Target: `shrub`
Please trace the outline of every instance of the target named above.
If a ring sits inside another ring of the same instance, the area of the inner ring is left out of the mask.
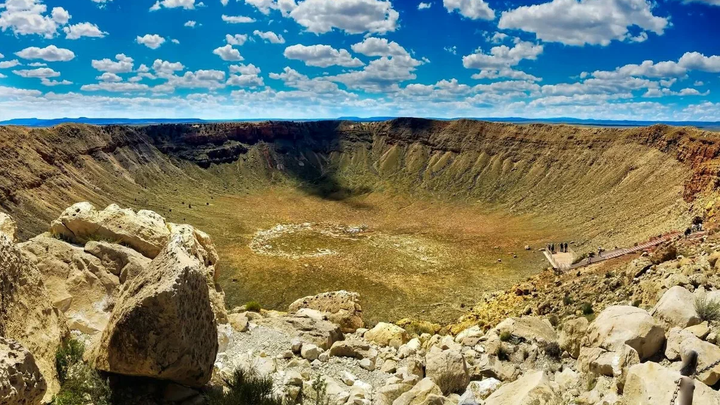
[[[508,331],[502,331],[499,337],[501,341],[506,342],[510,340],[512,336],[512,334]]]
[[[720,302],[708,299],[707,295],[701,295],[695,299],[694,307],[698,315],[702,321],[706,321],[711,322],[720,320]]]
[[[563,298],[563,304],[566,306],[568,306],[572,304],[573,302],[572,298],[569,295],[565,295]]]
[[[555,359],[559,359],[562,352],[558,343],[556,342],[551,342],[546,345],[545,350],[545,354],[550,357]]]
[[[331,402],[327,396],[327,384],[325,380],[321,375],[317,375],[315,379],[312,384],[312,388],[315,394],[314,401],[310,404],[315,405],[327,405]]]
[[[111,401],[111,392],[108,382],[95,370],[83,362],[84,347],[83,343],[74,339],[68,339],[57,349],[55,361],[59,379],[61,383],[61,389],[53,399],[52,405],[109,405]]]
[[[467,385],[467,381],[465,381],[465,376],[457,374],[453,374],[445,373],[438,378],[436,383],[441,390],[444,395],[449,395],[457,393],[461,394],[465,390]]]
[[[245,307],[246,311],[255,312],[260,312],[262,308],[260,304],[256,301],[251,301],[247,303],[246,302]]]
[[[587,302],[585,302],[581,304],[580,308],[584,316],[585,315],[590,315],[594,313],[594,312],[593,308],[591,304]]]
[[[498,348],[498,352],[497,355],[499,360],[504,361],[508,361],[510,358],[510,354],[507,349],[503,346],[502,345]]]
[[[560,323],[559,317],[555,314],[553,313],[548,316],[548,320],[551,324],[554,327],[558,327],[559,321]]]
[[[283,405],[282,399],[275,397],[273,391],[273,382],[271,378],[259,376],[253,371],[248,371],[240,368],[235,371],[230,379],[224,381],[228,390],[218,390],[212,391],[206,395],[207,405]]]

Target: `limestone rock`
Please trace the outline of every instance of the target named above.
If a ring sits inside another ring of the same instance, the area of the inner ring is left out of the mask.
[[[330,355],[340,357],[349,357],[361,360],[366,358],[374,360],[378,355],[378,351],[365,342],[353,338],[342,341],[335,342],[330,349]]]
[[[95,352],[94,363],[96,368],[113,373],[170,380],[190,386],[201,386],[210,379],[218,347],[218,333],[207,285],[207,265],[212,263],[209,253],[195,236],[192,227],[184,226],[174,230],[167,245],[144,273],[124,284],[113,311],[111,320],[104,332],[99,346]]]
[[[343,340],[344,337],[338,325],[325,320],[319,320],[306,316],[296,315],[292,315],[257,319],[253,321],[256,324],[283,331],[290,335],[299,335],[299,342],[313,344],[324,350],[329,349],[337,341]]]
[[[699,324],[686,328],[687,331],[691,333],[697,337],[701,339],[705,339],[710,333],[711,331],[709,325],[707,321],[706,321]]]
[[[343,333],[351,333],[364,326],[364,322],[362,318],[362,309],[359,302],[360,301],[359,294],[352,292],[340,291],[328,292],[312,296],[305,297],[297,300],[289,306],[288,312],[292,313],[304,308],[313,309],[324,313],[328,320],[339,325]]]
[[[10,240],[12,242],[16,242],[17,236],[17,225],[13,218],[8,215],[4,213],[0,212],[0,233],[4,233]]]
[[[700,323],[701,321],[694,307],[695,297],[691,292],[684,288],[679,286],[675,286],[666,291],[651,312],[652,315],[666,324],[670,327],[679,327],[684,328],[695,325]]]
[[[234,313],[236,314],[229,314],[228,319],[230,324],[236,331],[240,332],[244,332],[248,330],[249,326],[249,321],[247,317],[241,314]]]
[[[84,251],[98,258],[106,269],[119,278],[120,283],[125,283],[128,279],[132,278],[141,273],[149,266],[151,260],[134,250],[121,245],[105,242],[90,241],[84,246]]]
[[[508,318],[491,330],[499,336],[504,332],[510,333],[511,335],[529,342],[541,342],[548,343],[557,341],[557,336],[552,326],[548,320],[537,317],[523,317],[521,318]]]
[[[573,358],[577,359],[579,355],[582,338],[583,338],[587,330],[589,323],[587,319],[583,317],[569,319],[563,322],[559,340],[559,345],[561,349],[567,351]]]
[[[87,253],[82,248],[54,238],[47,234],[42,234],[22,244],[18,245],[28,259],[36,265],[42,276],[54,306],[65,314],[69,328],[90,335],[99,334],[104,330],[110,318],[115,293],[119,283],[118,277],[110,272],[97,257]]]
[[[579,370],[586,373],[589,372],[599,375],[603,375],[616,378],[616,382],[621,386],[625,381],[629,367],[639,363],[640,361],[638,354],[632,347],[625,345],[623,347],[614,351],[607,351],[601,348],[581,348],[577,363]]]
[[[554,405],[560,403],[560,399],[550,387],[548,378],[543,371],[532,371],[526,373],[519,379],[500,388],[487,398],[484,405]]]
[[[720,359],[720,347],[700,339],[687,330],[682,330],[678,328],[674,328],[669,331],[665,354],[666,357],[671,360],[679,360],[684,353],[693,350],[698,353],[698,358],[697,369],[701,370],[712,364]],[[710,386],[720,381],[720,365],[719,365],[698,375],[697,379]]]
[[[499,388],[502,384],[502,382],[493,378],[487,378],[480,381],[473,381],[469,383],[464,393],[460,398],[458,405],[480,405],[484,404],[484,400]]]
[[[22,405],[39,404],[45,394],[47,387],[45,380],[38,367],[32,354],[16,341],[0,337],[0,402],[4,405]]]
[[[383,346],[391,346],[397,349],[402,345],[408,342],[410,338],[407,332],[402,328],[396,325],[391,324],[389,323],[381,322],[365,333],[364,338],[377,344]]]
[[[433,395],[438,396],[443,396],[440,388],[431,378],[425,378],[416,384],[413,388],[399,396],[391,405],[423,405],[429,403],[428,398]]]
[[[55,366],[55,354],[63,339],[68,334],[64,316],[54,308],[43,283],[41,274],[37,269],[12,243],[6,235],[0,234],[0,304],[0,335],[18,342],[34,356],[35,361],[47,384],[48,388],[44,400],[48,401],[60,389]]]
[[[451,349],[443,350],[438,346],[433,346],[426,356],[426,376],[433,379],[441,388],[445,394],[456,392],[466,387],[469,381],[469,377],[466,363],[464,358],[460,351]]]
[[[166,244],[170,235],[170,231],[163,217],[152,211],[142,210],[136,213],[130,209],[122,209],[114,203],[100,212],[91,204],[87,202],[81,202],[73,205],[64,211],[59,218],[51,222],[51,232],[55,235],[60,235],[74,243],[83,244],[90,239],[103,239],[124,244],[131,247],[149,258],[153,258],[157,256]]]
[[[674,371],[663,367],[657,363],[651,362],[634,365],[629,370],[623,393],[623,399],[625,404],[643,405],[670,404],[677,385],[676,382],[681,375],[678,371]],[[720,394],[701,382],[696,380],[694,393],[693,404],[714,405],[720,405]]]
[[[665,340],[664,329],[644,310],[630,306],[610,306],[601,312],[598,316],[590,325],[583,340],[583,347],[599,347],[609,351],[621,350],[625,344],[636,350],[641,360],[645,360],[656,353],[662,346]]]

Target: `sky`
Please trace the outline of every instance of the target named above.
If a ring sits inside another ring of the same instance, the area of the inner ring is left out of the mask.
[[[265,118],[334,118],[346,116],[493,117],[616,119],[631,120],[720,121],[720,0],[295,0],[0,0],[0,120],[37,117],[260,119]]]

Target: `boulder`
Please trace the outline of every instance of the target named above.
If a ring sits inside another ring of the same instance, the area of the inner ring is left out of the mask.
[[[316,310],[324,313],[328,320],[339,325],[343,333],[351,333],[364,326],[364,322],[362,318],[362,309],[359,302],[359,294],[352,292],[340,291],[328,292],[312,296],[305,297],[297,300],[290,305],[288,311],[293,313],[305,308]]]
[[[85,252],[97,257],[108,271],[119,278],[120,283],[124,283],[130,278],[132,278],[141,273],[149,266],[151,260],[138,252],[132,249],[122,245],[105,242],[90,241],[84,247]]]
[[[218,349],[218,332],[207,283],[208,266],[213,263],[210,254],[197,238],[193,228],[189,226],[181,226],[174,229],[167,245],[151,263],[147,270],[123,285],[109,323],[93,356],[93,363],[97,369],[113,373],[170,380],[193,387],[201,386],[209,381]]]
[[[87,253],[82,248],[52,237],[48,234],[42,234],[18,246],[32,263],[36,265],[42,276],[54,306],[65,314],[69,329],[76,330],[88,335],[99,334],[104,330],[110,318],[116,290],[119,285],[119,278],[110,272],[97,257]]]
[[[334,342],[330,350],[330,355],[338,357],[349,357],[361,360],[365,358],[375,360],[379,352],[367,343],[360,340],[351,338],[346,340]]]
[[[389,323],[381,322],[365,333],[364,338],[367,340],[382,346],[391,346],[397,349],[402,345],[408,342],[410,338],[407,332],[402,328],[396,325],[391,324]]]
[[[579,370],[585,373],[591,372],[597,375],[603,375],[611,377],[615,377],[617,382],[620,386],[624,383],[628,368],[640,362],[638,354],[632,347],[626,345],[621,348],[614,351],[607,351],[601,348],[581,348],[577,363]]]
[[[4,405],[32,405],[40,403],[47,389],[47,384],[35,361],[33,355],[19,343],[13,340],[0,337],[0,403]]]
[[[422,405],[429,404],[430,396],[443,396],[440,388],[431,378],[425,378],[420,381],[408,391],[399,396],[396,400],[392,402],[392,405]]]
[[[170,235],[170,230],[164,218],[153,211],[141,210],[136,213],[131,209],[122,209],[114,203],[99,212],[91,203],[82,202],[73,205],[64,211],[60,217],[52,222],[50,231],[55,235],[60,235],[66,240],[83,245],[90,240],[105,240],[123,244],[132,248],[150,258],[155,258],[166,244]]]
[[[695,295],[683,287],[679,286],[675,286],[666,291],[651,312],[651,315],[658,319],[670,327],[679,327],[684,328],[698,324],[702,321],[695,310],[694,304],[695,302]]]
[[[641,360],[645,360],[656,353],[662,346],[665,340],[665,329],[657,323],[652,316],[642,309],[630,306],[611,306],[604,309],[589,326],[581,345],[585,347],[598,347],[610,351],[622,350],[625,343],[636,350]]]
[[[490,331],[493,332],[499,336],[503,333],[509,333],[513,336],[529,342],[541,342],[546,343],[557,342],[557,336],[550,322],[546,319],[535,317],[524,317],[520,318],[507,318]]]
[[[462,396],[460,398],[458,405],[480,405],[484,404],[484,400],[499,388],[502,384],[502,382],[493,378],[487,378],[480,381],[474,381],[470,382]]]
[[[678,328],[673,328],[668,333],[665,355],[670,361],[680,360],[683,354],[693,350],[698,353],[697,370],[699,371],[720,360],[720,347],[708,342],[702,340],[687,330],[682,330]],[[720,379],[720,364],[702,373],[697,375],[697,379],[710,386],[715,385]]]
[[[677,381],[681,376],[678,371],[671,370],[653,362],[647,362],[630,367],[623,392],[623,399],[625,404],[643,405],[670,404],[677,386]],[[695,386],[693,404],[714,405],[720,405],[720,394],[712,389],[702,382],[695,380]]]
[[[560,399],[554,391],[550,387],[548,378],[543,371],[531,371],[526,373],[519,379],[503,386],[489,396],[485,401],[485,405],[554,405],[560,403]]]
[[[4,234],[8,237],[11,242],[16,242],[17,236],[17,225],[13,218],[8,215],[4,213],[0,212],[0,233]]]
[[[442,389],[444,394],[450,394],[461,390],[466,387],[469,381],[469,376],[465,359],[460,351],[451,349],[443,350],[438,346],[433,346],[426,356],[426,376],[433,379]]]
[[[324,350],[330,349],[335,342],[343,340],[344,338],[339,326],[331,322],[324,320],[319,320],[313,317],[295,314],[291,315],[257,319],[252,321],[258,325],[282,331],[291,336],[299,336],[298,343],[306,343],[313,344]]]
[[[0,304],[0,336],[17,341],[33,355],[36,363],[48,386],[44,399],[48,402],[59,389],[55,364],[55,354],[63,339],[68,333],[64,316],[54,308],[42,280],[42,276],[35,266],[17,249],[6,235],[0,233]]]
[[[575,318],[571,318],[563,322],[558,342],[561,349],[567,351],[571,357],[577,359],[579,355],[582,340],[588,328],[589,324],[588,320],[583,317],[579,317]]]

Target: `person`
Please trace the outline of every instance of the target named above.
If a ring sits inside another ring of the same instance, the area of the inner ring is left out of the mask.
[[[555,243],[551,244],[551,248],[550,250],[553,255],[555,252],[555,248],[554,244]]]

